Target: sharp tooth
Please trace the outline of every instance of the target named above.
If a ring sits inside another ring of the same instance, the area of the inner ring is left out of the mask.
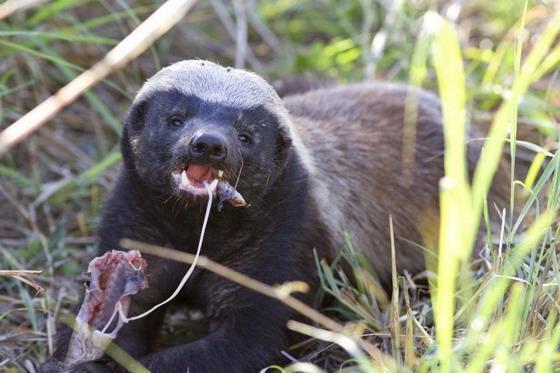
[[[219,170],[218,173],[218,177],[221,178],[223,177],[224,171],[223,170]]]
[[[183,186],[187,186],[191,183],[190,182],[188,178],[185,170],[183,170],[181,174],[181,185]]]

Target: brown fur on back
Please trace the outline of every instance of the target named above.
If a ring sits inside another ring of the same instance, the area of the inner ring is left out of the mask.
[[[349,234],[354,246],[368,258],[384,284],[389,284],[391,273],[389,215],[393,217],[397,250],[397,265],[399,272],[406,270],[416,274],[424,269],[424,254],[421,245],[434,247],[437,242],[439,214],[439,181],[443,176],[444,141],[441,114],[437,97],[424,91],[401,85],[364,83],[314,91],[284,100],[295,127],[313,163],[313,193],[322,217],[332,235],[333,249],[341,246],[343,233]],[[417,104],[416,135],[414,142],[414,161],[408,163],[403,157],[403,134],[406,96]],[[468,154],[469,170],[473,172],[480,150],[480,142],[469,142]],[[504,198],[498,198],[498,204],[503,205]]]

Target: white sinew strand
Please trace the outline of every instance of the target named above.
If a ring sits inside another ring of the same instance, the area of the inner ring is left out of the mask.
[[[139,315],[131,317],[125,317],[122,313],[118,313],[125,323],[142,318],[146,316],[161,306],[169,302],[177,296],[184,286],[194,270],[196,266],[201,250],[208,220],[212,205],[213,197],[212,191],[216,188],[218,181],[216,178],[210,185],[205,181],[203,182],[208,194],[208,201],[206,211],[195,257],[191,265],[178,286],[171,296],[162,302],[154,306],[147,311]]]

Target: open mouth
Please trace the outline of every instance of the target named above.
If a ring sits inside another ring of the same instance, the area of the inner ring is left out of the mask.
[[[213,169],[213,168],[201,165],[191,164],[182,169],[180,169],[173,171],[172,176],[175,183],[179,190],[180,190],[195,196],[208,194],[205,183],[210,187],[212,193],[216,192],[217,183],[213,182],[219,178],[222,172]]]

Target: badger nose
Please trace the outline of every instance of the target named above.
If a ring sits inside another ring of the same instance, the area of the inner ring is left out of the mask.
[[[227,146],[224,138],[216,134],[208,133],[203,133],[194,136],[191,140],[189,146],[189,153],[193,160],[220,161],[224,160],[227,154]]]

